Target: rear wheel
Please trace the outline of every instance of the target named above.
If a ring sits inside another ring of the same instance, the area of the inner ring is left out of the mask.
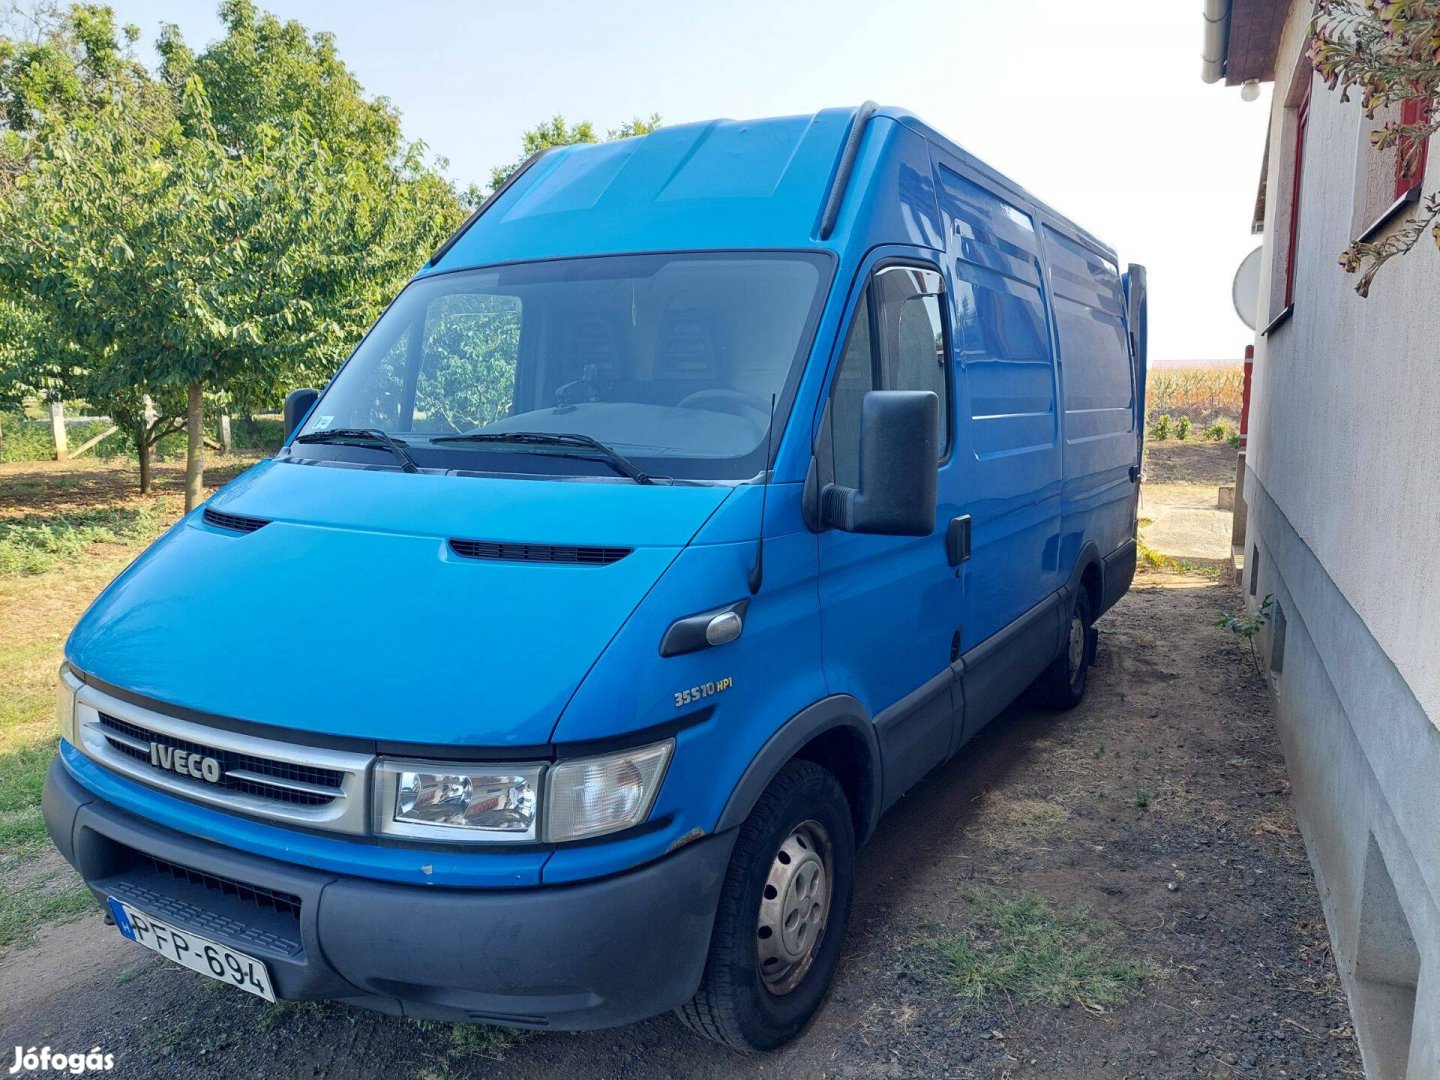
[[[677,1013],[690,1029],[743,1052],[771,1050],[797,1035],[819,1007],[837,965],[849,916],[854,876],[854,834],[849,805],[834,775],[811,761],[791,761],[778,773],[741,827],[721,895],[706,969],[699,992]]]
[[[1078,705],[1085,695],[1092,652],[1091,608],[1088,593],[1082,588],[1079,592],[1071,612],[1065,640],[1059,653],[1033,686],[1034,698],[1043,706],[1058,710],[1067,710]]]

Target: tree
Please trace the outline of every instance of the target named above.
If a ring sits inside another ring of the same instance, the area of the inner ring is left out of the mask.
[[[108,10],[81,5],[64,12],[54,3],[42,2],[29,9],[12,8],[0,22],[0,179],[0,204],[17,197],[17,186],[47,142],[88,126],[109,104],[136,92],[149,78],[128,52],[139,31],[127,25],[118,38]],[[81,347],[65,322],[23,290],[11,287],[0,292],[0,403],[16,404],[30,397],[55,400],[84,399],[107,411],[133,440],[139,459],[142,491],[149,491],[151,449],[160,438],[174,430],[184,414],[171,395],[159,399],[170,407],[156,410],[140,385],[107,371],[103,343],[90,342],[95,354]],[[17,284],[13,275],[4,275],[0,287]]]
[[[1347,101],[1352,90],[1358,92],[1366,117],[1374,119],[1378,111],[1413,102],[1412,108],[1378,127],[1370,140],[1375,151],[1397,153],[1402,175],[1416,170],[1422,149],[1440,125],[1440,3],[1435,0],[1319,0],[1310,31],[1309,59],[1330,90],[1340,89],[1342,101]],[[1420,212],[1379,242],[1353,242],[1338,260],[1348,273],[1361,273],[1355,291],[1366,297],[1377,273],[1388,260],[1410,251],[1427,230],[1440,246],[1440,193],[1432,193],[1422,201]]]
[[[49,131],[0,206],[0,280],[37,306],[95,359],[88,382],[115,419],[139,416],[138,389],[181,410],[187,432],[186,503],[191,508],[201,499],[205,399],[247,408],[274,402],[288,385],[323,380],[379,313],[379,309],[458,221],[461,210],[450,185],[423,162],[423,146],[401,142],[398,118],[385,103],[366,99],[325,38],[258,13],[246,0],[233,0],[220,8],[228,34],[200,55],[193,54],[171,27],[162,32],[160,79],[136,78],[94,110],[84,123]]]
[[[522,133],[522,154],[516,161],[506,165],[494,167],[491,174],[491,190],[497,190],[531,156],[550,147],[601,142],[589,120],[570,126],[561,114],[557,114],[548,121]],[[648,134],[662,125],[661,116],[657,112],[648,118],[636,117],[607,132],[604,141],[626,138]],[[473,188],[466,201],[478,202],[475,197],[476,193]]]

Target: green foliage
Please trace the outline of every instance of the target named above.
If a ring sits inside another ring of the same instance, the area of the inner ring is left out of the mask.
[[[190,51],[172,26],[162,31],[159,79],[123,56],[108,8],[78,8],[51,33],[49,51],[19,68],[20,47],[7,40],[0,56],[0,94],[25,106],[5,119],[8,198],[0,199],[0,292],[34,324],[57,345],[53,356],[31,347],[39,371],[6,380],[25,389],[86,398],[147,446],[177,429],[192,385],[208,394],[210,403],[239,412],[272,408],[290,385],[323,382],[380,309],[462,216],[451,186],[423,162],[423,146],[401,142],[398,118],[387,102],[367,99],[334,51],[334,40],[257,13],[248,0],[228,0],[220,10],[227,34],[201,54]],[[69,72],[66,79],[30,77],[40,67]],[[83,371],[54,373],[77,356],[84,357]],[[146,393],[159,411],[153,422],[143,420]],[[0,365],[5,362],[8,335],[0,329]]]
[[[1169,414],[1161,414],[1152,420],[1150,431],[1151,437],[1162,442],[1171,436],[1173,420]]]
[[[1182,441],[1187,440],[1192,428],[1192,423],[1189,417],[1181,415],[1176,421],[1174,433],[1176,438]]]
[[[1153,964],[1119,955],[1108,942],[1105,924],[1081,906],[1059,912],[1037,894],[1028,893],[1008,899],[987,888],[974,888],[966,895],[973,907],[964,930],[944,932],[929,943],[942,977],[965,1005],[977,1006],[1002,996],[1022,1005],[1036,1003],[1053,1006],[1074,1001],[1090,1007],[1104,1007],[1122,1003],[1135,995],[1143,982],[1157,973]]]
[[[1256,609],[1236,615],[1223,612],[1216,613],[1215,626],[1230,631],[1247,643],[1251,652],[1252,662],[1258,675],[1260,669],[1254,639],[1270,620],[1274,601],[1273,595],[1267,595]]]
[[[0,413],[0,462],[48,461],[55,458],[53,436],[49,421],[32,419],[20,411]],[[104,421],[67,424],[68,445],[73,450],[112,426]],[[106,458],[125,455],[130,446],[125,434],[117,431],[105,438],[86,454],[98,458]]]
[[[1393,109],[1395,117],[1386,121],[1372,134],[1372,147],[1378,152],[1396,155],[1403,174],[1417,173],[1422,148],[1440,127],[1440,4],[1440,0],[1318,0],[1312,20],[1308,56],[1315,69],[1331,90],[1340,89],[1342,102],[1357,90],[1367,117],[1373,119],[1380,110]],[[1359,273],[1355,291],[1366,297],[1377,273],[1388,260],[1408,252],[1428,230],[1440,246],[1440,193],[1431,193],[1421,205],[1421,212],[1376,242],[1353,241],[1341,254],[1339,262],[1348,273]],[[1423,103],[1420,123],[1402,123],[1398,106],[1412,99]]]
[[[1239,433],[1232,430],[1230,434],[1226,437],[1225,441],[1232,449],[1239,450],[1242,445],[1242,440]]]
[[[1227,436],[1227,427],[1223,424],[1217,423],[1204,428],[1203,436],[1206,440],[1219,442],[1225,440]]]
[[[1273,603],[1273,595],[1267,595],[1262,602],[1255,610],[1236,615],[1223,612],[1217,613],[1215,626],[1228,630],[1247,641],[1254,638],[1270,620]]]
[[[0,577],[43,573],[61,563],[75,560],[83,556],[93,543],[142,543],[154,538],[164,527],[155,515],[141,510],[102,508],[74,514],[55,517],[27,516],[22,518],[0,520]]]
[[[494,167],[491,174],[491,191],[496,190],[531,156],[550,147],[601,142],[589,120],[570,125],[560,113],[522,134],[522,155],[510,164]],[[606,141],[648,134],[662,126],[662,118],[656,113],[647,118],[636,117],[607,132],[605,137]],[[466,201],[478,203],[478,192],[472,192]]]

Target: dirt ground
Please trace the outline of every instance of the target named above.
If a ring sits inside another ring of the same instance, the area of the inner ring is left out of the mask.
[[[1145,448],[1143,469],[1147,482],[1157,484],[1191,483],[1209,486],[1233,483],[1237,451],[1224,442],[1194,440],[1148,440]]]
[[[602,1033],[495,1036],[491,1030],[420,1024],[331,1005],[275,1007],[180,969],[121,939],[97,914],[43,931],[37,942],[0,958],[0,1048],[39,1046],[115,1053],[117,1077],[757,1077],[1359,1077],[1361,1072],[1306,857],[1291,815],[1288,788],[1265,693],[1241,644],[1212,625],[1216,611],[1241,605],[1234,587],[1197,575],[1148,575],[1100,624],[1100,650],[1085,703],[1065,716],[1016,706],[896,806],[862,854],[854,921],[834,990],[813,1025],[792,1046],[766,1058],[744,1058],[696,1039],[670,1017]],[[1058,906],[1083,904],[1109,923],[1108,940],[1121,954],[1146,962],[1150,973],[1134,1000],[1105,1009],[1077,999],[1052,1006],[998,999],[966,1005],[941,975],[929,944],[937,933],[967,927],[977,884],[1007,895],[1030,891]]]
[[[1232,513],[1218,506],[1218,486],[1234,484],[1236,451],[1226,443],[1170,440],[1150,443],[1146,449],[1140,501],[1141,539],[1146,546],[1187,566],[1223,570],[1231,565]]]

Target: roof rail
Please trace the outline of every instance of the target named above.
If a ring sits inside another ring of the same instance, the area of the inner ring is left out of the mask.
[[[536,152],[519,165],[465,220],[434,253],[425,265],[426,270],[432,268],[448,253],[485,211],[534,165],[542,158],[560,147],[552,146]]]
[[[843,147],[837,168],[824,202],[818,237],[822,240],[828,239],[835,226],[866,126],[878,107],[874,101],[867,100],[856,111]]]

